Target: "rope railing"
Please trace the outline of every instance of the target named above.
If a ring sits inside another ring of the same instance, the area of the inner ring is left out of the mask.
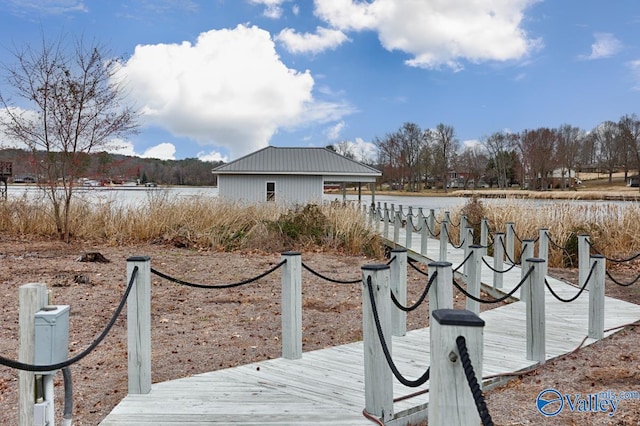
[[[437,271],[433,273],[433,274],[429,280],[422,293],[418,300],[412,305],[408,307],[403,306],[397,299],[391,291],[391,298],[395,306],[399,309],[405,312],[410,312],[418,308],[422,304],[426,297],[437,275]]]
[[[311,268],[303,262],[301,264],[303,268],[311,273],[317,277],[330,282],[340,284],[353,284],[362,282],[361,278],[350,280],[342,280],[331,278],[316,271]],[[388,262],[391,263],[395,258],[395,257]]]
[[[452,270],[453,273],[458,272],[463,265],[470,259],[473,254],[473,252],[469,252],[467,256],[465,258],[457,267]]]
[[[510,264],[512,265],[508,268],[504,270],[500,271],[496,269],[488,263],[484,257],[483,256],[482,261],[491,271],[492,271],[499,274],[503,274],[508,272],[512,270],[516,265],[514,264]]]
[[[450,230],[448,226],[446,224],[445,227],[447,234],[448,241],[454,248],[458,249],[464,246],[466,239],[466,235],[465,237],[459,245],[457,245],[452,241],[451,236]]]
[[[460,285],[453,278],[452,282],[455,287],[467,297],[477,302],[486,304],[499,303],[504,301],[513,296],[518,289],[525,283],[534,269],[533,265],[526,273],[521,280],[510,292],[499,298],[493,299],[482,299],[473,295],[468,292]]]
[[[549,283],[546,279],[546,277],[544,281],[547,288],[554,297],[561,302],[568,303],[575,301],[584,291],[589,283],[594,272],[596,267],[596,263],[593,263],[588,275],[584,283],[580,288],[576,295],[568,299],[565,299],[561,297],[556,293],[554,291],[551,287]]]
[[[598,251],[594,244],[587,239],[587,242],[589,245],[594,251],[594,253],[602,255],[607,261],[615,263],[624,263],[632,261],[637,259],[640,258],[640,252],[628,258],[622,259],[616,258],[612,258],[605,256],[602,252]]]
[[[466,340],[463,335],[456,338],[456,344],[465,375],[479,415],[482,422],[483,426],[493,426],[493,422],[485,401],[482,391],[479,384],[472,364],[468,352],[466,345]]]
[[[513,260],[509,254],[504,242],[505,241],[501,239],[501,244],[504,251],[504,254],[506,258],[510,263],[514,265],[519,264],[521,259],[515,260]]]
[[[634,284],[639,280],[640,280],[640,275],[636,276],[632,281],[627,283],[623,283],[619,281],[610,274],[609,271],[605,271],[606,276],[614,283],[619,286],[626,287],[630,286]]]
[[[44,372],[57,370],[65,368],[79,361],[84,358],[89,354],[101,343],[111,330],[117,319],[120,315],[126,303],[138,273],[138,268],[136,265],[132,271],[131,277],[122,298],[110,320],[97,338],[83,351],[77,355],[63,362],[49,365],[36,365],[24,363],[0,356],[0,365],[19,370],[34,372]]]
[[[252,283],[272,273],[281,267],[286,263],[286,258],[273,267],[257,276],[234,283],[213,285],[193,283],[170,276],[151,267],[150,272],[160,277],[176,284],[182,285],[194,288],[207,289],[225,289],[237,287]]]
[[[573,261],[571,258],[570,254],[566,248],[562,245],[561,245],[552,239],[548,231],[544,234],[546,234],[548,240],[551,244],[553,246],[560,250],[565,254],[566,258],[570,260],[572,267],[573,265]],[[572,233],[569,235],[571,235],[576,233]]]
[[[422,376],[415,380],[406,379],[400,372],[393,361],[388,347],[383,332],[375,301],[371,277],[367,277],[367,286],[369,295],[371,302],[371,307],[377,333],[386,361],[393,374],[399,382],[408,387],[418,387],[425,383],[429,380],[430,371],[429,367]]]
[[[412,259],[409,259],[408,264],[410,266],[416,271],[421,274],[427,276],[428,276],[428,273],[424,271],[423,271],[414,264],[418,262]]]

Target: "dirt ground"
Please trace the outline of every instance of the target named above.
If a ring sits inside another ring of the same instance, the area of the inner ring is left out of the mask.
[[[279,254],[256,252],[219,253],[153,245],[114,247],[84,243],[69,244],[45,241],[14,241],[3,239],[0,251],[0,291],[3,325],[0,329],[0,355],[17,360],[18,344],[18,292],[21,285],[33,282],[46,283],[53,291],[53,304],[70,304],[70,358],[82,352],[107,325],[126,288],[126,258],[139,255],[150,255],[153,268],[186,281],[212,285],[235,282],[258,275],[276,265],[282,259]],[[152,381],[159,382],[280,356],[280,274],[276,272],[249,285],[223,290],[187,288],[152,275]],[[535,403],[538,392],[550,387],[569,393],[587,394],[606,390],[623,391],[640,391],[640,356],[637,352],[640,327],[630,326],[615,335],[524,375],[516,376],[507,386],[487,392],[488,409],[497,425],[534,424],[599,424],[640,425],[640,400],[622,401],[615,415],[566,413],[546,420],[536,411]],[[126,309],[105,340],[89,355],[71,367],[74,387],[74,425],[97,425],[127,393]],[[361,339],[361,286],[357,284],[331,284],[303,270],[303,350],[308,351]],[[358,279],[361,275],[361,265],[386,261],[332,252],[302,252],[302,261],[316,271],[337,279]],[[0,424],[17,424],[17,375],[15,371],[0,365]],[[408,267],[409,302],[415,302],[426,285],[426,276]],[[624,288],[607,284],[607,294],[640,304],[640,284]],[[408,315],[408,329],[427,326],[427,304]],[[77,261],[86,252],[99,252],[111,262],[105,263]],[[56,379],[58,423],[62,412],[62,379],[60,373]],[[575,270],[553,270],[554,274],[574,281],[577,274]],[[639,268],[618,271],[620,280],[635,277]],[[463,307],[463,297],[457,295],[457,307]]]

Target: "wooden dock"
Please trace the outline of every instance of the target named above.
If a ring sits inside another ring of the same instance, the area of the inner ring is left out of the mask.
[[[365,403],[363,354],[362,341],[305,353],[300,360],[273,359],[170,381],[153,384],[150,393],[145,395],[127,395],[102,422],[102,426],[181,425],[369,425],[374,424],[362,414]],[[533,366],[535,362],[526,360],[525,321],[525,305],[520,301],[483,312],[479,315],[485,320],[483,376],[519,371]],[[551,359],[574,350],[587,335],[588,313],[588,293],[584,294],[572,303],[561,303],[545,290],[546,314],[546,358]],[[429,328],[407,332],[406,336],[392,338],[393,358],[402,375],[412,379],[419,377],[429,365]],[[605,330],[640,320],[640,306],[607,297],[605,301]],[[397,419],[387,424],[402,425],[424,419],[428,397],[428,393],[393,404]],[[578,289],[559,280],[546,278],[556,293],[565,299],[574,296]],[[520,282],[521,268],[516,267],[504,275],[504,293],[508,292]],[[428,388],[429,382],[419,388],[406,388],[394,379],[394,399]],[[446,257],[455,267],[463,261],[463,251],[449,245]],[[425,257],[436,260],[439,255],[439,241],[430,239]],[[415,235],[408,248],[410,257],[419,257],[411,248],[420,247],[419,235]],[[482,283],[491,283],[493,273],[483,264]],[[403,229],[399,241],[406,241]],[[594,339],[586,339],[585,344],[593,343]]]

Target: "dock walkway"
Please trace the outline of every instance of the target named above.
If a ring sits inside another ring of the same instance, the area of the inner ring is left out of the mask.
[[[292,360],[278,358],[154,384],[149,395],[127,395],[102,422],[101,426],[214,425],[373,425],[362,413],[365,403],[363,355],[363,342],[349,344],[303,353],[302,359]],[[526,359],[525,318],[525,304],[520,301],[480,313],[486,324],[484,331],[483,377],[522,370],[533,366],[535,362]],[[546,358],[551,359],[574,350],[587,335],[588,313],[588,295],[584,294],[572,303],[561,303],[545,290],[546,314]],[[406,336],[392,338],[394,362],[405,377],[418,378],[429,365],[429,327],[407,332]],[[605,330],[640,320],[640,306],[607,297],[605,303]],[[420,406],[425,407],[428,400],[428,394],[394,403],[394,412],[399,415]],[[547,280],[558,295],[565,298],[574,296],[579,289],[548,276]],[[503,292],[509,292],[520,282],[521,268],[515,267],[503,276]],[[394,378],[394,399],[429,387],[429,382],[419,388],[406,388]],[[446,257],[455,267],[463,261],[463,250],[449,245]],[[436,260],[439,255],[439,241],[430,239],[425,257]],[[411,248],[420,247],[419,236],[415,234],[408,250],[410,257],[419,257]],[[483,263],[482,283],[491,283],[493,274]],[[405,416],[390,424],[405,424],[409,421],[416,421],[419,417]],[[587,339],[584,344],[594,343],[594,339]],[[406,240],[402,229],[400,241]],[[490,265],[493,259],[486,257]]]

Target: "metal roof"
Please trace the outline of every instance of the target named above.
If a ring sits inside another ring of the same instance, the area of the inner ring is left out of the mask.
[[[383,175],[380,171],[372,167],[345,157],[325,148],[294,148],[270,146],[213,169],[213,174],[270,174],[329,175],[344,175],[373,177]]]

